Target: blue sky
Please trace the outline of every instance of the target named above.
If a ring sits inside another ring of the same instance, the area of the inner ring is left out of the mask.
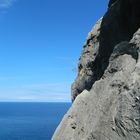
[[[0,0],[0,101],[34,101],[43,102],[66,102],[70,101],[70,90],[71,84],[74,80],[76,76],[77,72],[76,71],[78,59],[80,55],[82,48],[88,33],[97,20],[105,13],[107,6],[108,0],[40,0]]]

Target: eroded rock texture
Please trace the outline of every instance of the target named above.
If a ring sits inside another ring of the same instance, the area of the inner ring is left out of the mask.
[[[86,42],[81,56],[80,59],[78,67],[78,75],[75,81],[72,86],[72,101],[85,89],[89,91],[94,83],[95,81],[99,80],[102,76],[107,67],[109,62],[109,58],[112,52],[115,45],[123,41],[129,41],[132,37],[134,33],[139,28],[140,24],[140,1],[138,0],[111,0],[109,3],[109,7],[107,12],[102,19],[100,19],[89,34]]]
[[[52,139],[55,140],[140,140],[140,0],[110,0],[108,10],[104,17],[100,19],[89,34],[86,42],[83,49],[78,66],[79,71],[76,79],[72,86],[72,100],[74,101],[72,106],[68,112],[64,117],[62,121],[58,127]]]

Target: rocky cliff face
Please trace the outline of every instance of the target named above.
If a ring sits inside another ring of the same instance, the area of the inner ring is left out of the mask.
[[[140,140],[140,0],[110,0],[106,14],[98,21],[89,34],[81,55],[78,66],[78,75],[75,81],[72,86],[72,100],[74,101],[72,106],[68,112],[64,117],[61,123],[57,129],[52,139],[55,140]]]

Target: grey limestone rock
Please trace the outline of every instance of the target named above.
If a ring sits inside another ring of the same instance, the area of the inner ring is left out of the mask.
[[[140,39],[139,41],[135,38],[140,38],[140,29],[134,36],[130,42],[123,42],[115,46],[115,47],[111,55],[109,60],[109,64],[102,77],[102,78],[94,83],[90,91],[84,90],[74,101],[72,106],[68,112],[64,117],[63,120],[57,129],[54,135],[53,140],[140,140],[140,62],[139,58],[140,54],[139,47],[140,49]],[[123,48],[120,47],[123,46]]]
[[[89,91],[94,83],[96,81],[100,79],[103,75],[109,63],[109,58],[115,46],[116,45],[123,41],[129,41],[132,37],[134,33],[135,32],[136,32],[140,25],[140,1],[138,0],[110,0],[108,10],[104,16],[98,21],[89,34],[86,42],[84,45],[82,53],[79,61],[78,68],[78,73],[77,77],[75,81],[72,85],[72,101],[74,101],[77,96],[78,95],[85,89]]]
[[[51,140],[140,140],[140,15],[140,0],[110,0],[108,10],[104,16],[97,23],[89,34],[81,55],[78,66],[78,75],[75,81],[72,86],[72,97],[73,103],[71,107],[64,117],[62,121],[56,130]]]

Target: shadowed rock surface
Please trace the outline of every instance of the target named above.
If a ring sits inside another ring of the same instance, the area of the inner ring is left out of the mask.
[[[72,85],[72,98],[73,104],[69,111],[64,117],[62,121],[58,127],[52,139],[55,140],[140,140],[140,28],[140,0],[110,0],[106,14],[98,21],[89,34],[81,55],[78,66],[78,75],[75,81]]]
[[[78,66],[78,75],[75,81],[72,86],[72,101],[85,89],[89,91],[94,83],[95,81],[99,80],[102,76],[107,67],[109,62],[109,58],[112,52],[115,45],[123,41],[129,41],[140,26],[140,1],[138,0],[111,0],[109,3],[109,7],[107,12],[106,13],[103,18],[98,21],[89,34],[86,42],[84,46],[83,50]]]

